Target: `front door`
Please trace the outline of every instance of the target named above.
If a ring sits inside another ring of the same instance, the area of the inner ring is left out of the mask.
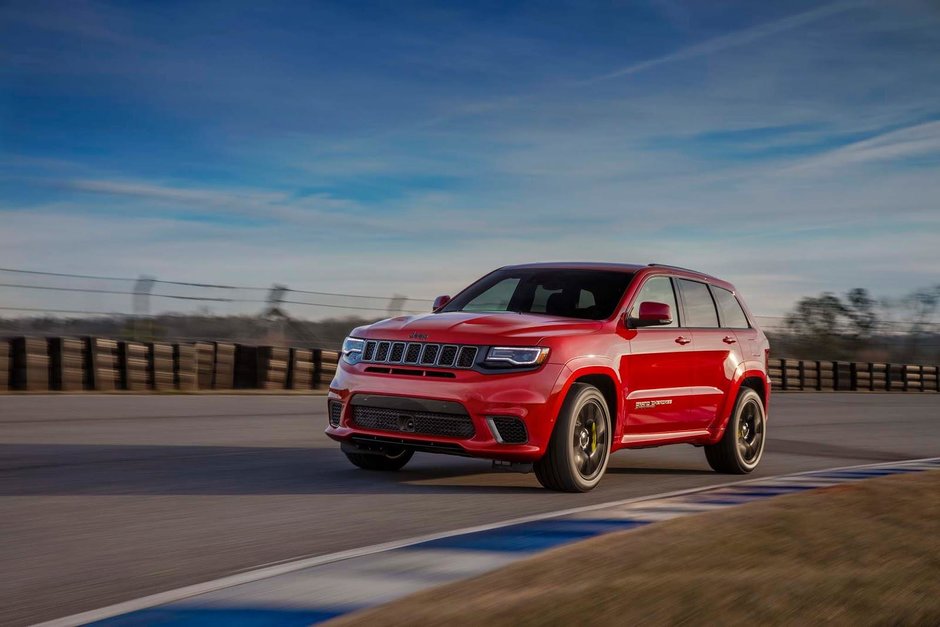
[[[672,313],[672,321],[667,325],[622,330],[623,335],[630,343],[630,351],[621,360],[621,379],[624,383],[625,421],[622,440],[626,444],[640,444],[645,440],[655,440],[659,436],[686,430],[692,372],[687,352],[691,342],[691,333],[680,325],[679,312],[672,280],[669,276],[652,276],[646,280],[628,310],[628,317],[636,317],[641,302],[654,302],[668,304]]]

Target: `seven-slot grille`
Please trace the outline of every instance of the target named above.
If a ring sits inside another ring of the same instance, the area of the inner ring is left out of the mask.
[[[373,340],[367,340],[363,350],[362,361],[372,363],[414,365],[447,368],[467,369],[472,368],[476,360],[479,348],[471,345],[439,344],[431,343]]]

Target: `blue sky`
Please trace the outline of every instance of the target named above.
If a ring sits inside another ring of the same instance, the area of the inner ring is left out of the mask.
[[[929,2],[645,2],[480,3],[5,2],[0,9],[0,266],[259,285],[281,282],[294,288],[353,293],[402,293],[419,298],[451,293],[498,264],[553,259],[675,263],[710,271],[736,283],[756,311],[779,314],[801,295],[861,286],[887,297],[937,282],[940,240],[940,8]],[[51,296],[4,290],[4,303],[50,303]]]

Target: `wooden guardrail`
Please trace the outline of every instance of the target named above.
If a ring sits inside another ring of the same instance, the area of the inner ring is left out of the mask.
[[[99,338],[51,338],[18,337],[0,340],[0,390],[57,391],[95,390],[99,391],[126,390],[135,391],[260,389],[273,390],[307,390],[327,387],[336,370],[340,353],[336,350],[254,346],[217,342],[179,343],[140,343]],[[769,373],[774,389],[789,391],[851,391],[940,392],[940,366],[927,365],[788,359],[769,359]]]
[[[876,391],[903,392],[940,392],[940,368],[935,365],[918,365],[883,363],[785,359],[769,359],[769,374],[773,387],[778,390],[795,391]]]
[[[219,342],[171,343],[142,343],[90,337],[78,338],[61,338],[16,337],[0,340],[0,391],[105,391],[120,390],[137,391],[261,389],[274,390],[308,390],[326,387],[337,369],[338,351],[299,348],[261,347]]]

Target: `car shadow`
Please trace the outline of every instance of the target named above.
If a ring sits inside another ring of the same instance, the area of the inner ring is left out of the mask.
[[[493,493],[541,491],[533,476],[490,472],[490,461],[420,454],[402,471],[391,473],[367,471],[353,467],[338,448],[156,445],[12,444],[0,444],[0,496],[73,495],[233,495],[320,494]]]
[[[618,467],[608,466],[605,474],[640,475],[667,475],[678,476],[701,475],[715,475],[713,470],[703,469],[671,468],[629,467]]]
[[[312,494],[410,494],[419,493],[452,494],[462,493],[493,494],[543,492],[533,474],[492,472],[490,461],[420,453],[401,471],[388,473],[361,470],[352,466],[337,447],[270,447],[171,445],[77,444],[0,444],[0,496],[72,495],[239,495]],[[654,476],[711,474],[709,470],[650,467],[628,467],[610,466],[607,471],[610,475]]]

